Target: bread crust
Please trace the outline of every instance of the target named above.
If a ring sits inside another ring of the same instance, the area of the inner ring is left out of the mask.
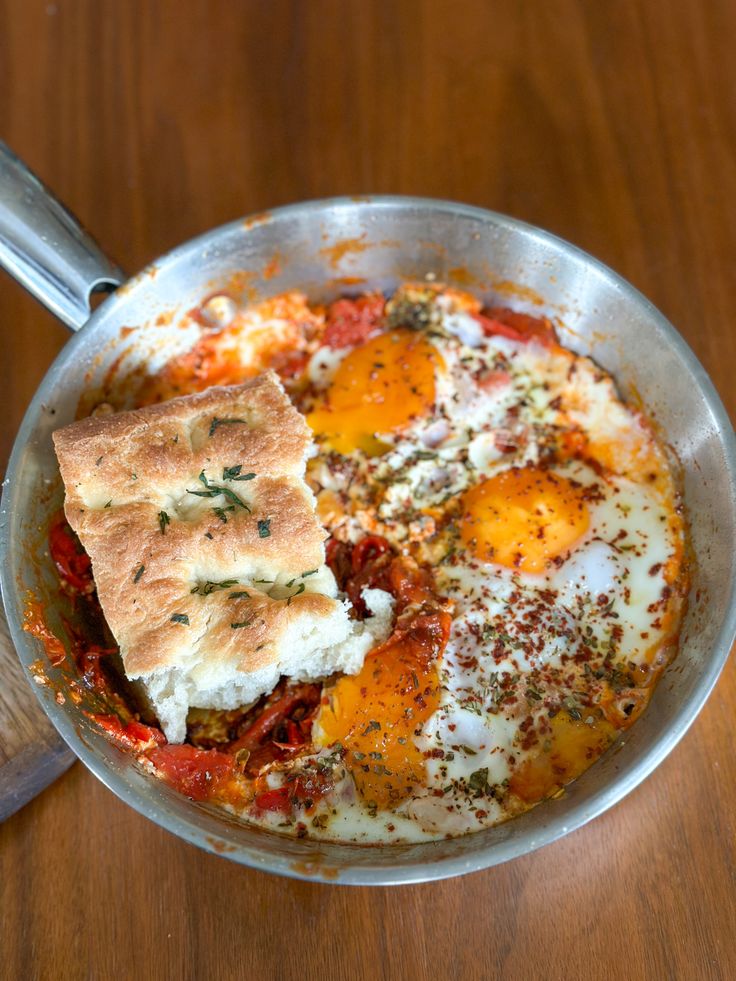
[[[279,662],[282,639],[301,617],[317,628],[341,606],[335,597],[334,581],[324,566],[324,536],[314,512],[314,498],[303,477],[311,434],[302,416],[292,407],[275,373],[269,372],[241,385],[215,388],[137,410],[86,418],[52,434],[66,491],[65,515],[89,554],[100,603],[117,642],[128,677],[141,679],[173,666],[225,679],[228,671],[250,673]]]

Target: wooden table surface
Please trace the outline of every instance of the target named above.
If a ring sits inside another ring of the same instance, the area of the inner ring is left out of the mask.
[[[179,242],[228,219],[287,202],[332,194],[395,192],[453,198],[496,209],[548,228],[597,255],[644,291],[685,334],[734,414],[736,275],[736,4],[731,0],[426,0],[0,0],[0,134],[56,191],[130,272]],[[245,869],[184,844],[122,804],[79,764],[0,828],[0,975],[9,978],[494,978],[736,978],[736,771],[733,733],[736,714],[736,664],[732,661],[690,733],[652,777],[613,810],[558,843],[501,867],[456,880],[404,888],[363,890],[279,879]],[[0,280],[0,450],[5,461],[23,410],[67,333],[4,275]]]

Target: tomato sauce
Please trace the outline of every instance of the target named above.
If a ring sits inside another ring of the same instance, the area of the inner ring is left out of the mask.
[[[311,739],[312,724],[323,700],[321,683],[291,683],[286,679],[249,709],[232,711],[194,710],[186,744],[170,745],[159,726],[142,711],[132,687],[117,666],[118,649],[111,643],[94,588],[89,558],[62,514],[54,516],[49,533],[49,548],[59,576],[60,590],[72,600],[80,624],[65,621],[70,658],[83,685],[100,707],[84,713],[111,741],[149,765],[162,780],[192,800],[252,806],[256,811],[276,813],[285,817],[313,811],[314,806],[333,786],[328,772],[305,764],[296,775],[287,773],[285,786],[270,789],[265,778],[270,769],[315,752]],[[328,561],[342,588],[353,598],[358,617],[367,614],[359,595],[366,586],[384,589],[395,597],[397,615],[395,632],[374,654],[402,645],[427,665],[434,662],[446,645],[450,621],[447,605],[433,594],[431,572],[396,554],[385,538],[368,535],[354,546],[330,539],[327,544]],[[25,628],[43,642],[51,664],[58,667],[67,663],[67,649],[46,626],[41,605],[34,603],[27,607]]]

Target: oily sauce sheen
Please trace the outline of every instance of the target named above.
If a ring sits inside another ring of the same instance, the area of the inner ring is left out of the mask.
[[[51,523],[49,546],[63,592],[75,608],[64,651],[50,634],[36,605],[29,607],[26,626],[68,670],[70,691],[92,720],[151,773],[193,800],[215,802],[251,821],[283,833],[360,842],[418,841],[464,834],[505,820],[554,795],[591,765],[646,708],[657,679],[675,652],[687,583],[684,518],[667,458],[644,415],[622,403],[610,378],[596,364],[563,348],[550,321],[526,311],[484,305],[471,294],[431,283],[407,283],[389,297],[373,292],[318,306],[296,291],[248,306],[226,292],[209,296],[187,316],[202,329],[197,345],[144,382],[138,400],[143,405],[276,369],[314,432],[315,450],[306,470],[328,538],[326,560],[357,619],[371,615],[364,590],[380,590],[391,599],[393,624],[388,638],[368,654],[359,673],[308,683],[282,682],[257,704],[230,711],[190,710],[185,744],[170,745],[123,675],[96,599],[89,561],[61,516]]]

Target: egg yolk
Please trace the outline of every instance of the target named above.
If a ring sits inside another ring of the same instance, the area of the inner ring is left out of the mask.
[[[435,399],[435,372],[444,365],[440,354],[426,337],[411,330],[400,329],[376,336],[350,352],[339,365],[323,402],[306,418],[315,433],[322,435],[335,450],[345,454],[359,448],[373,456],[387,448],[376,439],[376,434],[389,433],[430,411]]]
[[[583,773],[609,746],[617,734],[614,727],[603,718],[597,719],[593,725],[583,721],[574,721],[564,713],[560,713],[551,720],[552,731],[548,740],[549,748],[536,756],[526,759],[511,777],[508,789],[527,803],[534,804],[551,795]]]
[[[345,751],[345,763],[354,778],[359,795],[367,805],[383,809],[392,807],[409,796],[426,781],[424,758],[413,739],[439,705],[439,683],[436,665],[415,649],[408,637],[386,649],[367,656],[360,674],[340,678],[326,697],[315,733],[319,742],[329,746],[339,741]]]
[[[589,527],[589,513],[583,497],[583,488],[564,477],[542,468],[532,466],[524,468],[511,468],[481,482],[462,495],[461,540],[479,559],[531,573],[543,573],[549,560],[570,549]]]

